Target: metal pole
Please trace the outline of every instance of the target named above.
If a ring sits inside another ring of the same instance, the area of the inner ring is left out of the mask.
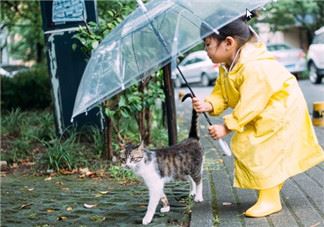
[[[166,105],[166,111],[167,119],[168,133],[169,145],[173,145],[176,144],[177,140],[176,116],[176,112],[171,110],[175,109],[174,90],[172,85],[171,74],[171,65],[170,63],[163,67],[163,71],[164,77],[163,75],[164,85],[164,90]]]

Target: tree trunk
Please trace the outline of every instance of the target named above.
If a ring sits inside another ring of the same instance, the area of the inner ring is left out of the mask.
[[[171,64],[169,64],[165,66],[164,65],[163,70],[164,87],[165,101],[166,112],[168,131],[169,145],[172,145],[176,144],[177,140],[177,136],[176,111],[175,105],[174,94],[173,84],[171,78]]]
[[[144,114],[144,109],[138,113],[138,124],[140,136],[140,138],[146,145],[145,140],[145,131]],[[139,84],[138,90],[142,95],[144,92],[145,85],[143,81],[142,80]],[[142,101],[143,103],[143,100]]]
[[[145,135],[144,140],[145,144],[150,144],[151,142],[151,115],[150,110],[149,108],[145,108],[144,110],[145,126]]]
[[[112,139],[112,123],[111,118],[107,117],[105,117],[105,121],[106,123],[104,131],[104,137],[105,151],[103,153],[103,159],[105,159],[109,161],[112,161],[113,156]]]
[[[35,55],[36,59],[35,58],[36,62],[36,63],[40,63],[43,62],[44,59],[43,54],[43,49],[44,49],[42,44],[38,42],[36,44],[36,57]]]

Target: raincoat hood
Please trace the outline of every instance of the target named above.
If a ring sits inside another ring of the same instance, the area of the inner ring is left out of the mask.
[[[267,51],[266,47],[263,42],[259,41],[250,41],[243,45],[239,51],[240,51],[239,59],[231,71],[231,73],[235,73],[239,71],[244,65],[250,62],[252,62],[260,60],[275,60],[275,56],[268,51]],[[226,70],[225,66],[223,64],[222,67]]]

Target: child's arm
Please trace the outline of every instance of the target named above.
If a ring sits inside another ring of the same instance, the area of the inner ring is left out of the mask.
[[[211,109],[208,111],[210,115],[218,115],[222,113],[226,108],[227,110],[228,105],[224,98],[221,87],[222,80],[223,80],[222,76],[219,76],[217,79],[214,87],[211,94],[203,100],[207,103],[207,105],[211,106]]]
[[[243,82],[240,87],[240,99],[232,113],[224,117],[225,124],[229,129],[241,132],[244,130],[244,126],[254,119],[265,109],[272,95],[279,90],[282,85],[282,81],[278,78],[274,78],[269,68],[265,62],[263,64],[260,62],[257,67],[251,64],[245,67],[243,74]]]

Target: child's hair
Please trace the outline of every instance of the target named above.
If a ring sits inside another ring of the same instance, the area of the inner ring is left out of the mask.
[[[249,27],[244,17],[241,17],[224,26],[218,30],[218,34],[207,24],[206,23],[202,23],[200,29],[200,34],[203,39],[210,37],[217,39],[218,41],[222,41],[226,39],[226,37],[230,36],[234,38],[238,41],[240,46],[244,45],[244,44],[252,38],[254,34]]]

